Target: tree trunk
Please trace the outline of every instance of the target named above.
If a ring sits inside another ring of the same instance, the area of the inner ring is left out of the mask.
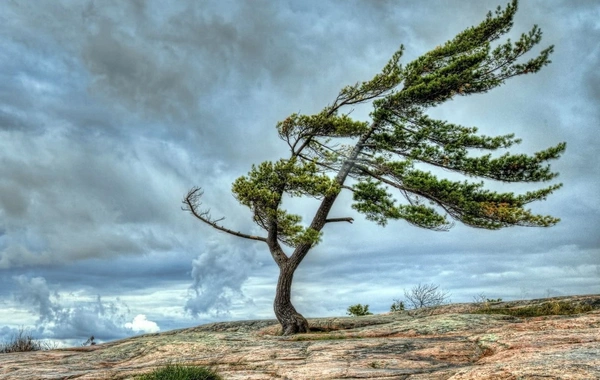
[[[280,265],[280,273],[278,281],[274,303],[274,311],[277,319],[281,325],[283,330],[283,335],[290,335],[298,333],[305,333],[309,331],[307,320],[299,313],[295,309],[291,302],[291,287],[293,279],[293,275],[296,268],[288,263]]]

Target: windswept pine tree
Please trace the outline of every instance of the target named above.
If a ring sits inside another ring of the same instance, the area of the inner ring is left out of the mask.
[[[516,76],[535,73],[550,62],[551,46],[540,51],[534,58],[523,59],[541,40],[542,32],[536,25],[516,41],[497,41],[512,28],[518,3],[514,0],[504,8],[489,13],[483,22],[462,32],[452,39],[404,66],[400,62],[404,47],[395,52],[382,71],[371,80],[344,87],[330,105],[315,115],[292,114],[277,124],[278,135],[289,147],[290,156],[275,162],[267,161],[251,168],[250,172],[233,183],[232,191],[237,200],[253,212],[253,221],[266,232],[260,237],[232,230],[223,226],[220,219],[214,219],[201,204],[202,188],[192,188],[184,199],[184,209],[215,229],[243,238],[265,242],[280,270],[274,305],[275,314],[286,335],[308,331],[308,322],[291,304],[291,290],[294,273],[311,249],[321,241],[324,227],[329,223],[354,221],[351,217],[329,215],[342,190],[353,194],[352,208],[383,227],[388,221],[401,219],[417,227],[440,231],[448,230],[456,220],[472,227],[492,229],[514,226],[548,227],[558,222],[556,217],[533,214],[527,207],[529,203],[544,199],[562,185],[554,184],[521,194],[497,192],[485,187],[484,180],[507,182],[542,182],[552,180],[558,174],[551,171],[548,161],[559,157],[566,145],[562,143],[531,155],[511,153],[507,150],[520,142],[514,135],[488,136],[479,133],[477,128],[454,124],[428,116],[427,111],[454,98],[487,92]],[[302,223],[301,217],[287,212],[282,203],[285,194],[294,197],[312,197],[320,201],[310,223]],[[373,109],[368,122],[352,119],[348,114],[354,105],[372,102]],[[449,180],[423,169],[427,165],[445,170],[434,170],[435,173],[455,172],[466,176],[464,181]],[[502,155],[487,153],[499,150],[505,151]]]

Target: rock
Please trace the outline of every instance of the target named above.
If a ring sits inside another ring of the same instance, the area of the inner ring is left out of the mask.
[[[133,379],[137,375],[168,363],[211,366],[226,379],[444,379],[460,380],[475,379],[600,379],[600,295],[591,295],[476,305],[470,304],[449,305],[433,309],[360,317],[309,319],[311,333],[285,337],[277,335],[279,328],[275,320],[216,323],[192,328],[140,336],[93,346],[35,352],[0,354],[0,379]],[[533,311],[539,315],[541,310],[580,314],[522,317]],[[477,314],[481,310],[491,313],[498,312],[504,314]]]

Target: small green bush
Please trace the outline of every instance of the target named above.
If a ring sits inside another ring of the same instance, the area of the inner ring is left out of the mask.
[[[157,369],[147,374],[140,375],[137,379],[140,380],[222,380],[222,377],[215,372],[205,367],[187,366],[176,364],[170,364],[162,368]]]
[[[372,313],[368,311],[369,305],[355,304],[356,305],[349,306],[347,309],[347,314],[351,316],[361,316],[372,315]]]
[[[403,301],[398,300],[394,300],[394,302],[391,306],[390,308],[390,312],[394,312],[403,311],[405,310],[405,306]]]

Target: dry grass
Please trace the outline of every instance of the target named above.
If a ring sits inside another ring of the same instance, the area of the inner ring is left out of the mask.
[[[21,328],[18,333],[14,334],[10,341],[0,344],[0,353],[24,352],[33,351],[37,351],[49,348],[44,344],[34,339],[31,333]]]

